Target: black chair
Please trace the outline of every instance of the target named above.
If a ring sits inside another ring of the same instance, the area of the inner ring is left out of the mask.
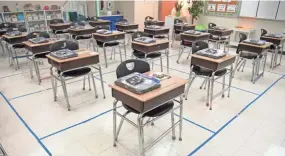
[[[59,80],[61,82],[64,95],[67,105],[67,108],[69,112],[70,110],[70,105],[67,92],[66,85],[66,81],[76,77],[79,77],[84,76],[83,83],[83,90],[85,90],[85,78],[86,74],[88,76],[89,90],[91,90],[90,81],[90,77],[92,78],[94,91],[95,93],[95,98],[98,98],[95,82],[92,70],[90,67],[82,67],[64,71],[61,71],[57,70],[57,75],[55,75],[54,76],[53,71],[51,66],[51,74],[52,78],[51,81],[54,95],[54,99],[56,102],[57,98],[57,80]],[[79,48],[77,41],[67,40],[63,40],[65,41],[59,41],[55,43],[50,46],[50,52],[52,52],[65,49],[74,50],[78,50]]]
[[[163,71],[162,55],[161,52],[159,52],[145,53],[140,51],[134,50],[133,52],[133,56],[137,59],[141,59],[146,61],[150,60],[152,64],[152,70],[154,66],[154,61],[156,58],[160,58],[161,71]],[[140,31],[135,32],[132,36],[132,41],[136,38],[142,37],[144,36],[148,37],[149,36],[145,33]]]
[[[145,19],[145,21],[149,20],[153,20],[154,18],[150,16],[146,16]]]
[[[267,30],[263,29],[261,29],[261,36],[265,36],[263,35],[267,34]]]
[[[69,35],[69,34],[67,30],[65,29],[61,30],[52,30],[53,34],[57,37],[55,38],[59,38],[61,34],[62,35],[65,35],[67,38]],[[62,19],[52,19],[50,22],[50,24],[57,24],[64,23],[64,20]]]
[[[172,134],[172,139],[174,140],[176,139],[175,135],[174,120],[174,111],[173,106],[174,108],[174,103],[173,101],[169,101],[149,111],[144,113],[140,113],[140,112],[128,105],[123,103],[123,107],[127,110],[124,114],[120,114],[119,112],[116,113],[121,115],[121,120],[119,125],[114,132],[116,134],[114,140],[114,146],[116,146],[116,142],[117,142],[120,131],[125,120],[133,125],[136,125],[140,132],[142,131],[142,133],[145,125],[152,123],[153,126],[153,121],[163,116],[167,113],[171,113]],[[150,71],[150,67],[148,63],[144,61],[131,59],[132,60],[127,60],[123,62],[117,67],[116,71],[117,79],[135,72],[142,73],[148,72]],[[127,115],[131,113],[138,114],[138,123],[135,123],[128,119]],[[143,142],[140,148],[141,154],[144,153],[144,144]],[[144,124],[142,120],[146,117],[149,117],[148,121]],[[141,134],[143,135],[139,135],[139,140],[143,139],[145,135]],[[182,140],[181,135],[179,139],[180,140]]]
[[[101,48],[102,48],[104,53],[105,65],[107,69],[108,65],[107,60],[106,48],[108,47],[112,48],[112,51],[110,59],[112,59],[112,55],[114,55],[114,60],[115,58],[115,52],[116,54],[115,48],[118,47],[119,49],[120,57],[122,62],[121,50],[120,45],[121,44],[117,41],[103,42],[99,40],[98,41],[95,37],[95,45],[93,41],[93,47],[94,51],[98,51],[100,47]],[[96,26],[94,27],[96,31],[100,29],[110,30],[110,26],[106,25],[101,25],[103,26]],[[126,55],[125,53],[125,57],[126,59]]]
[[[204,84],[206,86],[208,83],[207,94],[207,100],[206,105],[209,106],[209,102],[211,104],[210,100],[212,100],[213,94],[210,95],[210,89],[212,94],[213,93],[214,81],[215,80],[221,77],[223,77],[223,90],[225,86],[225,74],[227,73],[227,69],[222,69],[217,71],[213,71],[209,69],[202,67],[199,66],[191,63],[189,77],[189,84],[186,89],[185,94],[185,99],[187,100],[189,90],[196,77],[201,77],[205,79],[201,86],[200,85],[200,89],[202,89]],[[192,54],[194,54],[200,50],[206,49],[210,47],[209,46],[207,42],[201,41],[194,41],[192,45]],[[210,105],[210,110],[212,109],[212,105]],[[223,92],[222,97],[224,97],[224,93]],[[194,76],[191,75],[194,73]]]
[[[211,34],[209,37],[209,42],[213,42],[214,43],[214,47],[218,49],[220,48],[220,44],[223,43],[225,43],[227,39],[227,37],[222,37],[214,35]],[[208,23],[208,29],[215,29],[217,26],[215,23]]]

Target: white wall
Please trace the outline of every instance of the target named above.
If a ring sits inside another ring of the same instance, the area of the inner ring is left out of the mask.
[[[146,16],[151,16],[155,19],[157,20],[158,18],[158,1],[134,1],[134,22],[137,24],[139,24],[139,28],[141,31],[144,27],[144,20]]]
[[[207,16],[201,16],[195,23],[201,24],[208,25],[209,22],[212,22],[220,26],[226,27],[229,28],[233,28],[238,25],[246,27],[251,27],[256,29],[255,37],[257,40],[260,36],[260,30],[261,28],[265,29],[270,33],[282,33],[284,30],[285,26],[285,22],[283,21],[266,20],[262,19],[250,18],[229,18],[225,17]]]
[[[135,2],[133,1],[115,1],[114,4],[114,10],[117,11],[117,10],[121,12],[121,13],[124,17],[126,19],[130,22],[133,23],[134,21],[135,14],[135,10],[134,8]]]

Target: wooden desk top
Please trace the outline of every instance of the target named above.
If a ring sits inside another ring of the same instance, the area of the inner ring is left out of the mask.
[[[212,58],[204,56],[199,55],[197,54],[193,54],[192,56],[192,60],[193,58],[197,58],[205,60],[211,62],[217,63],[221,63],[231,59],[235,57],[236,57],[236,55],[228,54],[224,57],[217,59]]]
[[[265,49],[269,47],[269,46],[273,44],[269,42],[267,42],[263,45],[257,45],[243,42],[240,42],[242,43],[238,43],[241,45],[253,47]]]
[[[209,33],[202,33],[197,35],[193,34],[188,34],[183,32],[183,33],[180,34],[183,35],[192,36],[196,37],[205,36],[209,36],[211,34]]]
[[[49,26],[57,27],[58,26],[67,26],[72,24],[70,23],[58,23],[54,24],[49,24]]]
[[[285,36],[283,36],[280,38],[276,38],[268,36],[261,36],[261,38],[274,40],[278,40],[282,41],[285,40]]]
[[[38,44],[34,43],[29,42],[31,41],[26,41],[22,42],[23,44],[29,47],[34,47],[47,45],[52,44],[58,41],[55,39],[53,40],[49,40],[49,42],[41,43]]]
[[[104,37],[108,37],[118,35],[127,34],[125,32],[115,31],[110,34],[106,34],[94,33],[92,34],[95,35]]]
[[[156,42],[147,44],[145,43],[138,42],[136,41],[132,41],[132,44],[136,44],[146,46],[152,46],[160,44],[169,43],[169,41],[167,40],[156,40]]]
[[[99,55],[99,53],[91,51],[92,50],[87,50],[84,49],[76,51],[78,52],[78,56],[76,57],[65,59],[61,60],[54,57],[50,55],[47,55],[47,59],[48,58],[58,63],[62,63],[71,62],[73,61],[82,59],[94,56]]]
[[[172,76],[170,77],[172,78],[161,81],[161,87],[146,93],[139,95],[127,90],[127,89],[120,87],[114,84],[109,84],[109,88],[110,87],[113,89],[123,93],[138,100],[142,102],[145,102],[155,98],[172,90],[182,86],[189,82],[188,81],[182,78],[176,76]]]
[[[15,36],[9,36],[4,34],[4,35],[1,36],[7,39],[11,39],[16,38],[26,37],[28,33],[22,33],[21,35]]]

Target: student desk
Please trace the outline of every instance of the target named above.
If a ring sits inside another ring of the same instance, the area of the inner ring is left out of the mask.
[[[242,42],[238,45],[240,49],[240,50],[247,51],[258,54],[259,55],[263,54],[265,58],[264,64],[263,66],[262,73],[259,74],[259,64],[257,69],[256,67],[256,71],[255,72],[253,67],[252,77],[252,80],[250,80],[254,83],[262,76],[264,76],[264,72],[266,63],[267,55],[267,50],[270,46],[271,45],[273,44],[271,43],[266,42],[266,44],[262,45],[258,45]],[[259,63],[259,61],[260,57],[257,57]]]
[[[183,23],[177,23],[176,25],[175,23],[173,28],[172,35],[172,42],[171,47],[173,47],[173,44],[175,40],[175,36],[178,35],[183,32],[189,30],[193,30],[195,29],[195,25],[191,25]]]
[[[227,43],[227,46],[229,46],[230,41],[230,37],[233,32],[233,30],[229,29],[222,29],[224,30],[218,29],[208,29],[208,33],[209,33],[214,36],[218,37],[217,41],[216,39],[211,39],[210,37],[209,41],[210,41],[216,42],[216,46],[218,49],[218,44],[221,42]],[[225,50],[226,44],[225,46],[224,44],[224,52]],[[226,39],[223,39],[224,38]],[[228,48],[229,50],[229,47]]]
[[[50,29],[55,31],[68,29],[71,25],[70,23],[58,23],[56,24],[49,24]]]
[[[154,37],[156,36],[163,35],[167,35],[168,41],[169,39],[169,28],[165,28],[155,29],[145,27],[144,30],[145,33]]]
[[[229,66],[230,66],[230,71],[225,74],[229,74],[229,83],[227,88],[225,88],[225,82],[223,82],[223,87],[222,91],[214,95],[214,84],[215,78],[213,75],[210,81],[209,89],[207,93],[207,99],[209,99],[209,101],[207,101],[207,106],[210,105],[210,111],[212,108],[212,102],[214,99],[222,94],[223,96],[221,97],[224,97],[224,92],[228,91],[228,97],[230,96],[230,92],[232,81],[233,76],[232,75],[234,71],[233,68],[233,63],[235,62],[236,56],[236,55],[227,54],[227,55],[221,58],[217,59],[215,59],[199,55],[195,54],[193,54],[191,58],[191,64],[195,64],[195,65],[209,69],[213,71],[214,72],[216,72]],[[185,92],[188,93],[188,92],[189,91]]]
[[[184,33],[180,33],[181,40],[180,45],[179,54],[176,62],[179,64],[179,61],[183,53],[184,49],[183,44],[182,46],[182,42],[186,41],[192,43],[195,41],[202,40],[206,40],[206,41],[208,40],[210,35],[209,33],[205,33],[201,32],[202,33],[195,35],[197,34],[190,34]],[[191,53],[190,53],[192,50],[189,53],[187,59],[188,59]]]
[[[282,58],[284,45],[285,40],[285,36],[282,36],[282,38],[277,38],[266,36],[261,36],[260,39],[262,40],[266,40],[264,41],[270,42],[274,44],[278,47],[280,44],[281,48],[279,59],[279,64],[278,61],[278,55],[279,51],[278,48],[274,51],[271,58],[271,62],[270,66],[271,68],[275,68],[277,66],[281,65]]]
[[[53,79],[57,79],[57,80],[61,81],[61,79],[53,73],[53,68],[54,68],[58,71],[64,72],[88,66],[90,66],[93,68],[98,70],[100,75],[101,84],[104,98],[105,98],[105,94],[104,85],[101,67],[99,63],[99,53],[91,51],[92,50],[86,50],[82,49],[77,51],[78,55],[79,56],[71,58],[63,59],[58,59],[50,55],[47,55],[48,61],[51,66],[50,70],[50,74],[52,78],[51,82],[52,84],[54,95],[57,95],[55,94],[56,90],[56,87],[53,82]],[[65,97],[69,97],[67,95],[67,91],[64,91]],[[68,105],[69,111],[70,109],[70,108],[68,100],[66,99]],[[64,90],[65,90],[64,85],[62,85],[63,89]]]
[[[149,21],[145,21],[144,24],[145,25],[149,22],[149,25],[155,25],[160,26],[164,26],[165,22],[163,21],[149,20]]]
[[[139,25],[137,24],[121,24],[117,23],[116,26],[117,30],[122,31],[126,31],[137,30]]]
[[[167,73],[169,73],[169,41],[167,40],[156,40],[156,42],[147,44],[139,42],[133,41],[132,44],[132,49],[135,50],[142,52],[146,53],[145,54],[149,53],[158,52],[163,53],[159,51],[165,50],[165,54],[167,59]]]
[[[14,62],[14,59],[16,59],[17,66],[15,66],[16,71],[18,68],[19,70],[19,65],[17,57],[18,57],[16,51],[12,49],[13,45],[22,43],[22,42],[27,40],[26,35],[27,37],[27,33],[23,32],[25,33],[20,34],[22,35],[14,36],[2,35],[2,40],[6,41],[7,45],[6,43],[6,48],[8,52],[8,57],[9,65],[12,66]]]
[[[143,120],[142,116],[147,112],[171,100],[179,103],[179,107],[173,108],[174,109],[180,108],[180,112],[179,121],[172,126],[177,126],[179,123],[180,129],[179,136],[179,140],[182,140],[181,135],[182,131],[183,111],[183,97],[185,86],[188,80],[174,76],[170,76],[172,78],[161,81],[161,87],[146,93],[140,95],[136,94],[114,84],[110,84],[112,91],[112,95],[115,99],[113,106],[113,123],[114,143],[114,147],[116,144],[117,130],[116,115],[122,116],[117,110],[117,102],[120,101],[125,104],[139,112],[138,121]],[[144,147],[143,122],[138,122],[137,127],[139,132],[139,155],[144,156],[144,153],[163,137],[171,131],[171,128],[169,129],[159,137],[153,143],[147,147]],[[180,101],[174,99],[180,96]],[[135,123],[131,122],[135,125]]]
[[[110,33],[112,34],[107,34],[93,33],[93,37],[96,43],[96,41],[104,42],[103,43],[104,56],[106,68],[108,67],[107,60],[107,56],[105,46],[106,43],[109,43],[120,40],[123,40],[124,49],[125,57],[126,60],[126,54],[125,37],[125,32],[114,31],[114,32]],[[122,62],[122,58],[121,49],[119,46],[119,50],[121,62]],[[98,50],[98,45],[97,47],[97,52]]]
[[[90,23],[89,24],[93,27],[100,26],[107,26],[105,25],[110,26],[111,22],[112,21],[106,20],[92,20],[88,22]]]
[[[28,51],[32,53],[32,55],[30,58],[27,54],[27,58],[32,61],[33,65],[34,64],[36,75],[37,75],[38,83],[39,85],[41,82],[40,72],[38,66],[38,65],[35,61],[35,56],[38,54],[45,53],[49,52],[49,49],[50,45],[51,45],[57,41],[56,39],[50,39],[49,42],[36,44],[37,43],[32,43],[28,41],[24,41],[23,43],[25,46],[25,47]],[[30,73],[32,79],[33,77],[33,73],[31,64],[29,63]]]
[[[69,28],[68,31],[70,34],[71,35],[73,35],[77,37],[78,36],[87,35],[91,35],[91,34],[96,32],[96,29],[92,27],[88,27],[90,28],[81,28],[83,29],[79,28],[80,29],[73,28]]]

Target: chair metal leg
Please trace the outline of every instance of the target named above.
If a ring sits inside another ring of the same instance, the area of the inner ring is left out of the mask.
[[[223,94],[222,92],[222,97],[224,97],[224,93],[225,83],[225,74],[223,77],[223,83],[222,88]]]
[[[16,63],[15,70],[20,69],[19,64],[18,58],[17,54],[16,49],[12,48],[11,49],[12,54],[14,51],[14,58],[16,61]]]
[[[60,75],[62,86],[62,90],[63,88],[64,96],[67,104],[67,108],[69,112],[70,110],[70,105],[68,97],[67,89],[66,88],[66,84],[64,79],[62,75]]]
[[[143,156],[145,155],[144,152],[144,136],[143,121],[143,116],[144,115],[140,114],[138,116],[137,122],[138,120],[138,124],[139,138],[139,156]]]
[[[207,80],[208,79],[204,79],[204,80],[201,85],[200,88],[201,90],[205,84]]]
[[[210,95],[211,83],[210,79],[207,79],[207,86],[208,84],[207,91],[206,104],[207,108],[208,107],[210,102]]]
[[[116,140],[117,142],[119,134],[121,130],[123,123],[125,119],[124,118],[131,112],[128,111],[124,113],[122,118],[121,119],[119,126],[117,130],[115,141]]]
[[[243,67],[241,71],[243,72],[246,64],[247,59],[245,59],[243,65]]]
[[[174,119],[174,111],[172,111],[171,114],[171,118],[172,132],[172,140],[175,140],[176,139],[175,132]]]
[[[38,81],[39,86],[41,84],[41,80],[39,71],[38,64],[36,60],[35,61],[33,57],[32,59],[34,64],[36,74]]]
[[[117,116],[116,118],[117,114],[116,115],[117,110],[117,107],[116,107],[118,100],[115,99],[113,103],[113,146],[116,147],[116,141],[117,137],[116,139],[117,135],[116,131],[117,129],[116,123],[117,119],[116,121]]]
[[[196,76],[195,75],[192,79],[192,71],[193,67],[192,66],[189,74],[188,82],[189,80],[188,84],[189,83],[184,93],[185,100],[187,100],[189,89],[194,80],[195,80]]]
[[[91,71],[90,73],[90,77],[91,75],[93,83],[93,87],[95,94],[95,98],[98,98],[98,93],[97,92],[95,80],[94,75]]]
[[[182,141],[182,132],[183,118],[183,98],[184,97],[180,96],[180,106],[181,104],[180,109],[180,117],[179,132],[179,141]]]
[[[192,52],[192,49],[190,49],[188,53],[187,59],[189,59],[190,56]]]
[[[85,90],[85,79],[86,77],[84,75],[83,80],[83,88],[81,89]]]
[[[120,57],[121,63],[123,60],[122,59],[122,55],[120,46],[118,46],[119,50]]]
[[[51,80],[52,90],[53,88],[54,101],[56,101],[56,94],[55,89],[56,87],[54,82],[57,80],[51,75],[53,75],[52,72],[53,74],[52,70],[52,66],[50,69]]]
[[[160,56],[160,62],[161,68],[161,72],[163,72],[163,63],[162,56]]]
[[[91,91],[90,79],[90,75],[88,73],[87,77],[88,75],[88,79],[89,91]]]
[[[101,67],[98,63],[97,67],[98,66],[99,73],[100,77],[102,90],[103,94],[103,98],[105,99],[105,95],[104,84],[102,72]]]
[[[256,65],[256,60],[253,60],[253,65],[252,72],[252,76],[251,80],[254,84],[255,71],[256,66],[255,68]]]
[[[228,97],[230,97],[230,94],[232,81],[233,76],[232,78],[233,70],[233,65],[231,65],[230,71],[229,84]]]
[[[179,61],[181,57],[181,54],[182,56],[184,49],[184,45],[183,47],[181,42],[180,44],[179,53],[178,57],[177,62],[179,65]]]
[[[214,82],[215,78],[214,80],[215,71],[214,73],[213,71],[212,76],[210,79],[211,79],[210,82],[211,80],[211,85],[210,90],[211,88],[210,95],[210,110],[212,110],[212,104],[214,92]]]

